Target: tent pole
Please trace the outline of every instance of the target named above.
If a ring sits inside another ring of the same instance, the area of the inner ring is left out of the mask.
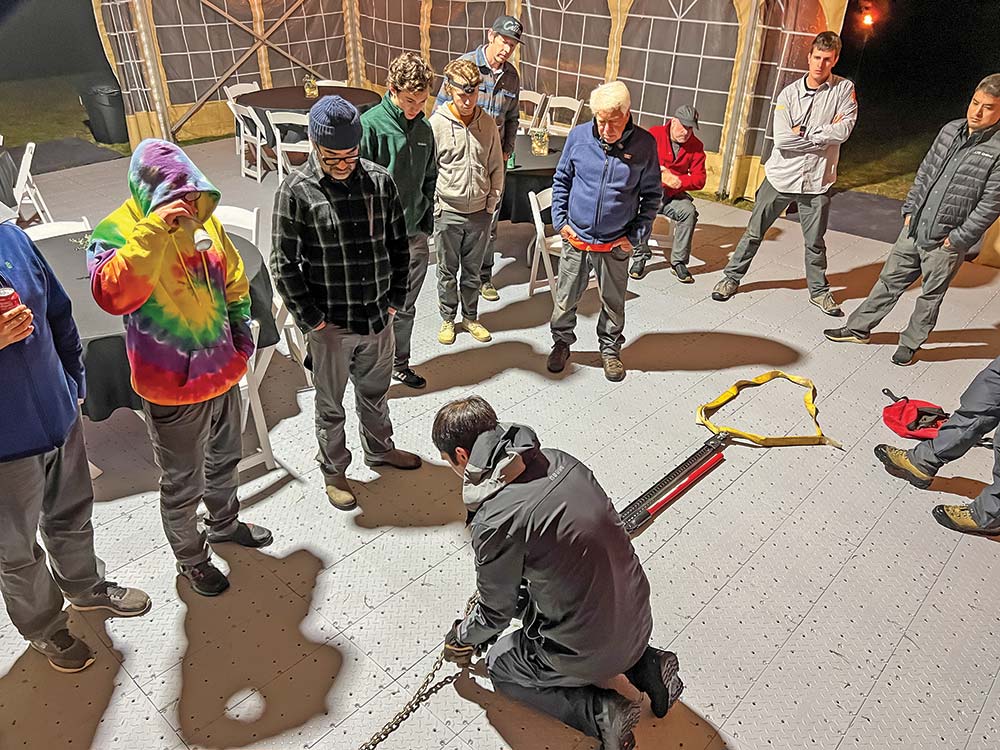
[[[175,141],[174,137],[170,127],[165,94],[160,76],[154,65],[156,57],[152,42],[153,25],[148,13],[145,0],[132,0],[132,9],[136,24],[142,49],[143,64],[157,116],[162,138],[166,140]]]
[[[729,197],[733,189],[732,181],[735,163],[739,155],[736,153],[739,139],[745,120],[749,115],[749,107],[747,103],[751,87],[756,84],[750,80],[754,53],[757,47],[760,28],[760,8],[762,0],[752,0],[747,26],[747,38],[741,56],[734,101],[730,110],[730,126],[723,149],[723,157],[717,194],[725,198]]]

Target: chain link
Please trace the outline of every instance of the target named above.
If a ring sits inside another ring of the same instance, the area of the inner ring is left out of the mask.
[[[382,743],[394,732],[424,703],[443,688],[453,683],[464,673],[464,669],[454,674],[445,677],[433,684],[434,677],[444,664],[444,650],[435,661],[431,669],[411,698],[398,713],[365,743],[357,750],[372,750]],[[465,613],[466,617],[471,612],[479,598],[477,592],[468,601]]]

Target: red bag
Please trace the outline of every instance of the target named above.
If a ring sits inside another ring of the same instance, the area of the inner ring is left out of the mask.
[[[950,415],[939,406],[929,402],[903,397],[897,397],[888,389],[883,389],[883,393],[894,401],[883,409],[883,419],[886,425],[897,434],[903,437],[915,439],[931,439],[936,437],[941,426]]]

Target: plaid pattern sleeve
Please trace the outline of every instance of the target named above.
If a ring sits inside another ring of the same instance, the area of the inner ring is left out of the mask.
[[[270,258],[270,268],[278,293],[284,301],[296,325],[306,333],[325,321],[323,312],[314,300],[302,269],[301,244],[302,234],[299,226],[296,196],[288,178],[281,183],[276,193],[273,216],[272,247]]]
[[[325,176],[314,153],[305,167],[292,173],[281,185],[276,195],[271,266],[277,288],[299,328],[308,332],[324,321],[363,335],[380,332],[390,323],[389,308],[404,306],[408,282],[409,248],[403,208],[391,177],[383,167],[362,158],[350,178],[341,182]]]

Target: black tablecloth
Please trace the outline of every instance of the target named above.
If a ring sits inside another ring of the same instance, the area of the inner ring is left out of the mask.
[[[37,246],[72,300],[74,317],[83,343],[87,386],[87,396],[82,412],[94,421],[105,420],[118,408],[141,409],[141,400],[131,387],[130,372],[125,346],[125,326],[123,317],[110,315],[99,308],[93,298],[87,273],[85,248],[73,242],[87,237],[89,233],[78,233],[37,241]],[[231,233],[230,238],[243,259],[250,285],[252,318],[259,323],[258,348],[275,345],[280,339],[271,310],[273,295],[272,284],[260,251],[245,239]]]
[[[0,150],[0,202],[16,210],[16,199],[14,195],[14,188],[17,176],[18,168],[9,152],[5,150]]]
[[[556,136],[550,136],[549,155],[539,157],[532,155],[529,135],[518,134],[515,146],[515,167],[507,170],[504,195],[501,205],[499,219],[516,223],[533,221],[528,198],[528,191],[539,192],[552,186],[552,179],[564,146],[565,138]]]
[[[234,100],[240,105],[253,108],[266,130],[267,145],[273,148],[275,144],[274,137],[267,115],[268,111],[307,113],[317,99],[306,98],[303,86],[289,86],[261,90],[240,95]],[[376,92],[367,89],[352,87],[330,87],[324,86],[319,88],[320,96],[338,95],[350,102],[362,113],[381,102],[381,96]]]

